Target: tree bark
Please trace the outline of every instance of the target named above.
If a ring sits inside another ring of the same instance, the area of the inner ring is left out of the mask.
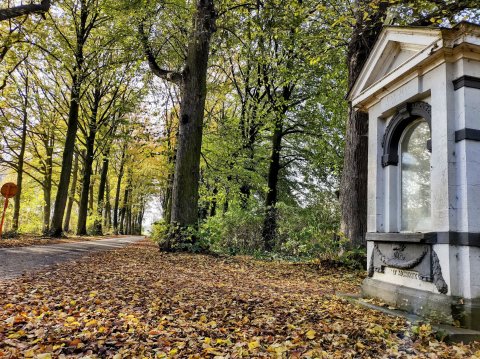
[[[21,201],[22,190],[24,161],[26,145],[27,130],[28,114],[28,88],[29,84],[28,77],[28,71],[25,78],[25,94],[23,108],[22,130],[20,152],[19,151],[17,170],[17,186],[18,190],[16,195],[14,198],[14,211],[12,225],[12,230],[17,233],[19,226],[19,221]]]
[[[124,147],[123,145],[122,156],[120,162],[120,166],[117,180],[116,189],[115,199],[114,201],[113,222],[114,234],[118,234],[119,221],[118,220],[120,216],[119,215],[119,208],[121,188],[122,179],[124,174],[124,169],[126,154],[127,147],[127,143],[125,142]]]
[[[105,188],[106,193],[105,194],[105,201],[104,222],[104,226],[107,231],[109,231],[111,227],[112,221],[111,210],[112,210],[111,206],[110,191],[110,184],[108,178],[108,174],[107,176]]]
[[[77,181],[78,175],[79,160],[79,156],[78,153],[75,153],[74,158],[74,163],[72,175],[72,181],[70,190],[70,194],[68,200],[67,206],[64,223],[64,232],[69,232],[70,226],[70,219],[76,192]]]
[[[70,97],[70,103],[68,120],[68,124],[62,161],[62,167],[60,177],[54,208],[54,212],[50,229],[50,233],[52,237],[60,237],[62,234],[62,227],[68,194],[75,144],[77,130],[81,88],[83,80],[84,46],[88,36],[90,29],[87,29],[87,23],[89,12],[84,2],[81,2],[79,28],[77,32],[75,55],[76,64],[72,76],[72,83]]]
[[[344,163],[340,187],[341,223],[342,231],[354,247],[366,245],[365,236],[367,228],[367,185],[368,163],[368,115],[357,111],[350,107],[346,129]],[[370,53],[371,49],[375,43],[377,37],[380,32],[389,6],[387,2],[382,2],[376,11],[372,12],[368,19],[364,19],[364,13],[368,6],[369,0],[356,0],[356,22],[348,48],[348,54],[349,88],[353,85]]]
[[[105,190],[107,179],[108,167],[109,165],[108,150],[103,160],[102,168],[99,186],[97,205],[97,218],[95,219],[94,228],[95,234],[99,235],[103,235],[102,221],[102,217],[104,208],[105,200]]]
[[[209,52],[210,39],[215,29],[216,14],[214,8],[213,0],[198,0],[195,18],[195,29],[188,50],[182,85],[182,97],[180,107],[180,119],[174,178],[173,182],[172,199],[171,224],[183,227],[197,225],[199,189],[199,174],[204,112],[206,93],[206,80]]]
[[[206,80],[211,38],[216,29],[215,23],[217,16],[214,6],[214,0],[196,0],[196,10],[193,21],[193,31],[190,35],[184,71],[180,73],[164,70],[158,66],[153,52],[148,43],[148,38],[144,32],[143,25],[139,28],[144,48],[150,68],[155,75],[180,85],[181,94],[178,138],[172,194],[172,205],[170,222],[172,229],[196,226],[198,218],[199,180],[199,174],[204,112],[206,93]],[[165,244],[165,249],[170,249],[174,241],[181,241],[183,237],[181,232],[174,230],[169,241]]]
[[[96,126],[99,99],[95,98],[89,124],[89,133],[86,142],[86,152],[82,185],[79,208],[77,228],[76,235],[87,235],[87,230],[86,226],[89,204],[90,185],[92,172],[92,166],[94,159],[94,150],[97,127]]]
[[[277,188],[278,184],[279,174],[281,168],[280,161],[281,145],[283,130],[282,122],[280,119],[276,124],[272,137],[272,150],[270,158],[270,162],[268,176],[268,190],[265,203],[265,217],[262,232],[262,236],[264,243],[264,247],[266,251],[272,251],[275,245],[277,225],[277,215],[276,206],[278,198],[278,192]]]
[[[127,234],[125,233],[126,223],[126,217],[128,204],[128,200],[130,189],[130,179],[129,179],[125,188],[124,194],[122,207],[120,210],[120,216],[119,233],[122,234]]]
[[[51,138],[46,140],[46,147],[47,155],[45,161],[44,176],[43,187],[44,197],[43,220],[43,232],[45,235],[49,233],[49,229],[51,208],[52,177],[53,171],[53,154],[54,150],[53,143],[53,138]]]

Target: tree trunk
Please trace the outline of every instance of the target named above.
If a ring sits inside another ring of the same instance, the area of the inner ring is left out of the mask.
[[[86,152],[82,185],[79,208],[77,228],[76,235],[87,235],[87,230],[86,226],[89,203],[90,184],[92,172],[92,166],[94,158],[94,148],[96,133],[96,121],[98,106],[94,105],[90,119],[89,128],[89,134],[86,140]]]
[[[88,215],[92,215],[94,212],[94,184],[97,172],[98,171],[93,172],[93,168],[92,170],[92,174],[90,182],[89,190],[88,205],[88,209],[87,213]]]
[[[276,124],[272,137],[272,150],[270,159],[270,163],[268,175],[268,190],[265,203],[265,217],[262,232],[262,236],[264,243],[264,247],[266,251],[271,251],[275,245],[277,221],[276,205],[278,198],[278,190],[277,190],[279,174],[281,168],[280,161],[281,144],[283,132],[282,122],[280,119]]]
[[[182,97],[180,107],[180,119],[174,178],[173,182],[172,201],[171,224],[183,227],[197,225],[198,205],[199,173],[206,89],[206,79],[211,35],[215,30],[216,14],[214,8],[213,0],[198,0],[194,24],[195,29],[188,47],[186,62],[181,89]]]
[[[43,214],[43,230],[42,230],[44,234],[48,234],[49,228],[50,219],[51,205],[51,180],[49,184],[46,179],[44,183],[43,188],[44,199]]]
[[[132,234],[132,210],[131,203],[129,203],[126,209],[126,218],[125,222],[126,222],[125,234],[130,235]],[[129,193],[129,197],[131,194],[132,193]]]
[[[87,23],[89,12],[84,2],[81,2],[79,28],[77,32],[76,41],[75,58],[76,62],[73,73],[72,78],[68,124],[62,161],[62,167],[59,181],[50,231],[51,237],[60,237],[62,234],[62,228],[67,199],[72,168],[72,166],[78,122],[81,87],[83,80],[83,76],[82,72],[84,60],[83,48],[88,36],[90,29],[87,29]]]
[[[184,238],[183,229],[189,226],[196,226],[198,218],[199,180],[199,173],[206,89],[206,80],[210,47],[210,42],[212,35],[216,30],[216,21],[217,15],[214,5],[214,0],[196,0],[196,9],[193,21],[193,29],[189,37],[189,41],[186,53],[185,66],[181,73],[162,69],[156,61],[155,53],[150,46],[148,37],[144,30],[143,23],[139,28],[141,39],[150,68],[156,76],[180,85],[181,94],[178,138],[172,194],[171,227],[170,235],[162,246],[166,250],[171,250],[175,242],[181,242]]]
[[[127,145],[126,141],[123,147],[122,154],[122,155],[120,163],[120,167],[116,186],[116,191],[114,203],[113,222],[114,234],[118,234],[118,230],[119,225],[118,221],[119,215],[119,207],[121,188],[122,179],[124,174],[124,169],[127,146]]]
[[[75,197],[76,191],[78,173],[79,161],[79,157],[78,153],[75,153],[74,165],[73,170],[72,177],[72,181],[70,190],[70,194],[68,200],[67,206],[64,223],[64,232],[69,232],[70,226],[70,221],[72,209]]]
[[[45,161],[44,176],[43,187],[44,197],[43,220],[43,234],[49,234],[49,228],[51,208],[51,198],[52,184],[53,162],[53,150],[54,152],[53,143],[53,139],[50,139],[46,148],[47,152],[47,156]]]
[[[107,180],[108,166],[109,166],[108,151],[107,151],[103,160],[102,168],[99,187],[97,205],[97,216],[95,220],[94,227],[95,234],[99,235],[103,235],[102,222],[102,216],[104,208],[105,198],[105,189]]]
[[[357,111],[350,107],[349,116],[347,123],[345,143],[344,163],[340,187],[341,223],[342,231],[354,247],[365,246],[365,236],[367,228],[367,185],[368,163],[368,115]],[[365,10],[368,6],[369,0],[356,0],[356,22],[348,48],[348,55],[349,87],[353,86],[381,30],[388,7],[388,2],[381,2],[379,7],[374,12],[366,11],[371,14],[369,18],[365,20],[364,15]]]
[[[21,143],[19,155],[18,159],[17,172],[17,184],[18,190],[16,195],[14,198],[14,211],[12,225],[12,229],[14,232],[18,232],[21,201],[22,190],[23,174],[24,161],[26,144],[28,113],[27,111],[28,107],[28,88],[29,84],[28,79],[28,71],[25,78],[25,94],[23,111],[22,128]]]
[[[68,196],[68,189],[70,180],[76,136],[78,125],[78,119],[79,101],[81,84],[76,75],[74,75],[73,84],[71,91],[71,96],[69,116],[68,125],[62,162],[62,166],[58,188],[54,207],[54,211],[50,231],[52,237],[60,237],[62,234],[62,225],[66,203]]]
[[[109,231],[111,227],[112,221],[111,210],[112,210],[111,206],[110,193],[110,184],[108,178],[108,174],[107,176],[105,188],[106,192],[105,197],[105,201],[104,222],[104,226],[107,231]]]
[[[125,233],[126,223],[126,215],[128,202],[129,192],[129,184],[128,182],[125,188],[123,202],[122,207],[120,210],[120,218],[119,233],[122,234],[127,234]]]

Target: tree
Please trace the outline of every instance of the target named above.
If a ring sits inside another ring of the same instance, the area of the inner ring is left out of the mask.
[[[139,26],[141,39],[150,68],[154,75],[177,84],[180,88],[181,97],[180,106],[180,120],[172,196],[171,225],[181,227],[196,226],[198,215],[197,209],[198,203],[199,174],[206,89],[207,68],[210,50],[210,39],[216,28],[215,24],[217,15],[215,11],[213,0],[197,0],[194,13],[193,25],[190,34],[190,38],[187,48],[183,70],[179,72],[162,69],[158,63],[150,44],[147,32],[143,23]],[[178,233],[174,233],[172,240],[179,239]],[[172,243],[167,243],[166,248],[172,247]]]
[[[62,235],[64,215],[68,197],[68,193],[76,138],[77,133],[80,101],[82,94],[82,86],[88,74],[86,70],[86,59],[95,59],[94,53],[103,50],[103,43],[97,42],[94,49],[90,49],[91,53],[84,54],[88,50],[87,43],[92,36],[92,31],[105,22],[105,18],[97,1],[93,0],[71,0],[72,2],[65,1],[65,11],[68,12],[72,22],[69,26],[74,26],[73,30],[75,34],[73,38],[57,25],[54,19],[52,19],[55,28],[66,47],[70,51],[73,58],[73,67],[68,71],[71,79],[70,88],[70,100],[66,138],[63,154],[62,162],[62,166],[50,229],[50,233],[52,237],[58,237]]]

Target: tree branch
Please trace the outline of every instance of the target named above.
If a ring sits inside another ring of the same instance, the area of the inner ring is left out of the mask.
[[[148,41],[148,37],[145,32],[143,22],[139,25],[138,30],[140,35],[140,39],[150,68],[153,73],[158,77],[176,84],[180,83],[184,76],[179,72],[162,69],[157,63],[154,55],[150,45]]]
[[[2,21],[18,17],[35,13],[40,14],[44,14],[49,11],[51,4],[51,0],[42,0],[40,4],[36,4],[22,5],[4,9],[0,9],[0,21]]]

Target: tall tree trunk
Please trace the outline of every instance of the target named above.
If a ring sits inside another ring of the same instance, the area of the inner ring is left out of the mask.
[[[86,223],[88,214],[90,185],[92,172],[92,166],[94,158],[94,149],[96,133],[96,122],[98,107],[98,101],[93,107],[89,125],[89,134],[86,140],[86,152],[82,185],[79,208],[77,228],[76,235],[86,235],[87,233]]]
[[[197,224],[198,206],[199,173],[205,101],[206,95],[206,79],[211,35],[215,30],[216,15],[213,0],[198,0],[194,24],[195,28],[188,47],[186,62],[181,89],[182,97],[180,107],[180,116],[179,131],[172,196],[171,224],[183,227]]]
[[[105,189],[107,180],[107,176],[109,163],[108,154],[109,156],[108,150],[107,150],[104,157],[102,167],[99,187],[97,203],[97,216],[95,220],[94,227],[95,234],[99,235],[103,235],[102,222],[102,216],[104,208],[105,198]]]
[[[126,210],[126,218],[125,222],[126,222],[125,234],[130,235],[132,234],[132,208],[130,198]],[[129,196],[131,199],[131,193],[129,190]]]
[[[122,154],[120,162],[120,166],[117,180],[116,189],[115,199],[114,201],[113,222],[114,234],[118,234],[119,229],[119,225],[118,220],[120,216],[119,215],[119,208],[121,188],[122,179],[124,174],[125,159],[126,157],[127,144],[126,141],[123,147]]]
[[[43,187],[44,197],[43,220],[43,232],[45,235],[49,233],[49,228],[51,208],[52,177],[53,171],[53,162],[54,142],[54,138],[52,137],[45,141],[47,155],[45,160],[44,171],[44,176]]]
[[[66,212],[64,222],[64,226],[63,228],[64,232],[69,232],[70,226],[70,221],[73,205],[75,198],[77,182],[78,174],[79,161],[79,157],[78,153],[75,153],[74,158],[74,163],[72,177],[72,181],[70,190],[70,194],[68,200]]]
[[[21,201],[22,190],[24,161],[26,144],[27,129],[28,115],[28,88],[29,84],[28,77],[28,71],[25,78],[25,95],[23,107],[22,131],[21,138],[21,143],[20,150],[18,158],[17,173],[17,184],[18,190],[16,195],[14,198],[14,211],[12,225],[12,229],[14,232],[18,232]]]
[[[88,212],[87,210],[88,215],[92,215],[94,212],[94,184],[97,172],[93,173],[93,168],[92,170],[92,174],[89,188],[88,207]]]
[[[122,206],[120,210],[120,216],[119,233],[122,234],[127,234],[125,233],[126,223],[126,217],[127,211],[128,201],[130,186],[130,180],[129,180],[126,187],[125,188]]]
[[[78,119],[79,101],[81,84],[76,75],[74,75],[73,84],[71,92],[71,98],[69,115],[68,126],[63,154],[61,173],[56,197],[50,230],[52,237],[58,237],[62,235],[62,225],[66,203],[68,196],[68,189],[70,180],[76,135],[78,124]]]
[[[183,237],[182,232],[175,229],[197,225],[198,213],[197,209],[198,205],[199,174],[204,112],[206,93],[206,80],[210,47],[210,42],[212,35],[216,30],[215,24],[217,16],[214,5],[214,0],[196,0],[196,9],[193,21],[193,30],[189,37],[185,66],[182,72],[178,73],[162,69],[156,61],[155,56],[148,42],[148,36],[144,33],[143,25],[139,28],[142,42],[151,69],[155,75],[180,85],[181,94],[178,138],[172,194],[171,226],[172,230],[171,235],[165,243],[164,249],[171,249],[174,241],[182,241]]]
[[[62,234],[62,229],[63,221],[68,195],[72,166],[78,122],[81,88],[83,80],[84,46],[88,36],[90,29],[87,29],[87,23],[89,12],[84,2],[81,2],[79,29],[77,30],[75,56],[76,64],[73,71],[70,98],[70,103],[67,130],[63,154],[61,171],[50,229],[50,233],[52,237],[60,237]]]
[[[368,163],[368,115],[350,107],[345,140],[344,163],[340,187],[341,223],[341,229],[354,247],[365,246],[365,236],[367,229],[367,185]],[[353,85],[370,53],[383,24],[388,8],[388,2],[381,2],[378,8],[373,12],[367,11],[370,0],[356,0],[356,21],[348,48],[348,54],[349,88]],[[371,14],[368,18],[364,19],[365,11]]]
[[[105,201],[104,222],[104,226],[107,231],[109,231],[111,227],[112,221],[111,211],[112,211],[111,205],[110,192],[110,185],[108,175],[107,176],[105,188]]]
[[[276,206],[278,198],[278,192],[277,188],[278,184],[279,174],[281,167],[280,161],[281,145],[283,131],[282,120],[278,120],[272,136],[272,150],[270,158],[270,162],[268,176],[268,190],[265,203],[265,217],[262,232],[262,236],[264,243],[264,247],[266,251],[270,251],[274,248],[275,244],[277,225],[277,215]]]

